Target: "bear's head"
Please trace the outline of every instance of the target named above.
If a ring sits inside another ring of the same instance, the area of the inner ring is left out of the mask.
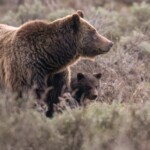
[[[99,81],[99,80],[101,77],[101,73],[91,74],[78,73],[76,79],[75,83],[74,80],[71,85],[72,90],[77,90],[76,94],[78,95],[74,96],[78,99],[79,102],[81,97],[83,94],[84,96],[84,98],[88,99],[93,100],[97,99],[98,95]]]
[[[80,56],[87,57],[91,57],[91,58],[104,53],[108,52],[113,45],[113,42],[109,40],[105,37],[99,34],[95,28],[83,18],[84,16],[82,11],[77,11],[77,12],[70,16],[66,17],[66,21],[70,20],[70,29],[74,32],[69,32],[73,34],[73,38],[77,41],[75,41],[77,50],[77,52]]]

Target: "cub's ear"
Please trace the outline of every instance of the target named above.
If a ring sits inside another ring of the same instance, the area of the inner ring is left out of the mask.
[[[95,73],[97,74],[92,74],[98,79],[100,79],[102,75],[101,73]]]
[[[71,24],[73,29],[75,32],[78,31],[80,23],[80,19],[79,15],[75,13],[75,14],[72,15],[72,24]]]
[[[81,79],[85,78],[84,74],[82,73],[78,73],[77,76],[78,81],[82,80]]]
[[[84,18],[84,16],[83,11],[79,10],[77,10],[77,14],[82,18]]]

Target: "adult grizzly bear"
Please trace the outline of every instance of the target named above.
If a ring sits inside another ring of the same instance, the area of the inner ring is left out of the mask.
[[[24,24],[17,28],[5,25],[0,24],[0,84],[4,87],[12,90],[13,91],[21,92],[27,90],[31,88],[33,84],[36,84],[39,91],[43,91],[45,84],[45,77],[49,75],[50,76],[56,73],[60,73],[60,75],[63,70],[63,74],[66,73],[65,69],[71,65],[75,62],[81,57],[85,57],[92,58],[98,55],[105,53],[109,51],[113,44],[113,43],[104,37],[99,34],[93,26],[89,24],[83,17],[82,11],[78,11],[72,15],[70,15],[52,22],[47,22],[39,20],[34,21],[30,21]],[[61,91],[60,89],[57,91]]]

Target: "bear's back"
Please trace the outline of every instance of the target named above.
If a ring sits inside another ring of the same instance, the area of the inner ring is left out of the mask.
[[[15,27],[3,24],[0,24],[0,36],[2,36],[4,34],[12,32],[18,29],[16,28],[18,27]]]

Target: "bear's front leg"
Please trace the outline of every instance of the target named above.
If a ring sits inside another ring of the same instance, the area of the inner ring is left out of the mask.
[[[48,111],[46,112],[46,116],[48,117],[52,117],[52,116],[54,112],[54,110],[53,105],[59,103],[59,95],[60,97],[63,91],[67,91],[68,91],[70,87],[70,83],[69,80],[70,76],[69,73],[69,69],[67,69],[63,71],[52,75],[49,75],[47,79],[46,80],[47,88],[51,90],[45,90],[48,92],[46,92],[44,97],[45,97],[44,99],[48,106]],[[65,90],[64,89],[65,86]]]

